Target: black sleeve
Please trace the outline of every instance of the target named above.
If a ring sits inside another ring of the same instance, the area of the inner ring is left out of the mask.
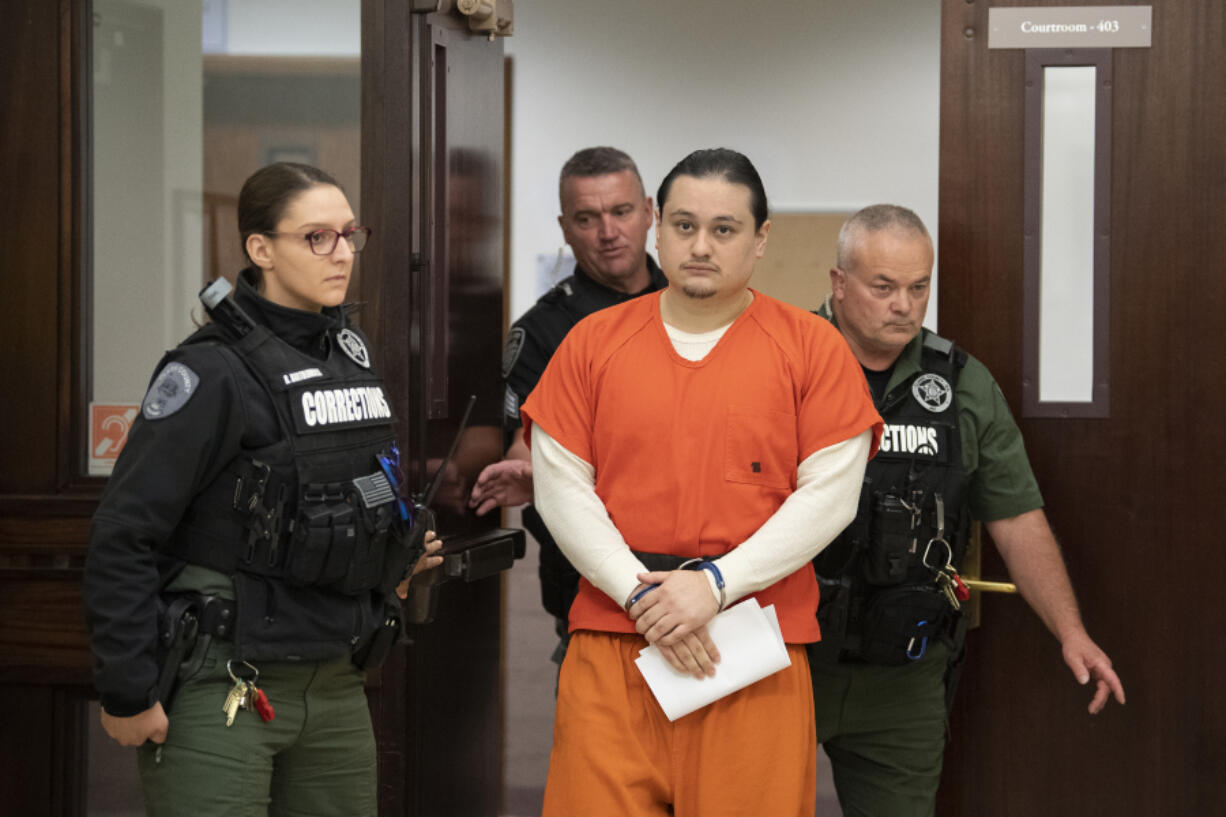
[[[168,412],[165,405],[150,408],[151,396],[133,425],[93,519],[83,581],[83,597],[94,660],[94,679],[105,711],[119,717],[140,714],[157,700],[156,598],[161,586],[156,556],[159,549],[167,542],[193,497],[240,451],[248,416],[237,383],[239,362],[229,351],[213,345],[195,345],[171,351],[158,366],[159,374],[172,364],[188,369],[198,380],[186,401]],[[150,392],[152,397],[160,378],[155,376]]]

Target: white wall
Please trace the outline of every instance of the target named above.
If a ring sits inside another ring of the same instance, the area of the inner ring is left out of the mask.
[[[671,166],[693,149],[726,145],[744,152],[758,167],[774,210],[851,210],[886,200],[914,208],[935,235],[938,197],[939,0],[762,0],[753,3],[724,0],[523,0],[515,5],[515,35],[505,42],[514,63],[512,182],[511,315],[518,316],[535,301],[537,255],[556,253],[563,240],[558,225],[557,175],[564,161],[577,149],[602,143],[622,148],[635,158],[651,195]],[[935,295],[926,321],[935,327]]]
[[[225,52],[231,54],[342,56],[358,56],[360,52],[360,0],[230,0],[224,4],[227,36]]]

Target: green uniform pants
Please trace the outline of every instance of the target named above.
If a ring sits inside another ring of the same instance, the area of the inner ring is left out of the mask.
[[[148,817],[255,817],[357,816],[376,817],[376,749],[363,685],[364,675],[347,658],[328,662],[258,662],[259,685],[275,709],[275,718],[265,723],[254,710],[240,710],[229,728],[222,707],[233,684],[226,667],[233,645],[214,642],[200,671],[180,685],[170,713],[167,740],[160,748],[148,742],[138,750],[140,775]]]
[[[949,653],[945,644],[936,643],[917,661],[903,666],[882,666],[851,662],[838,662],[809,650],[814,693],[817,738],[830,758],[836,790],[845,817],[932,817],[941,771],[947,723],[944,679]]]

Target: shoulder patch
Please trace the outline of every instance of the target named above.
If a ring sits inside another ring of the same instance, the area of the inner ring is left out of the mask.
[[[196,392],[200,377],[189,367],[179,362],[171,362],[162,369],[150,387],[142,403],[142,415],[149,420],[161,419],[173,414],[183,407]]]
[[[522,350],[526,334],[522,327],[513,327],[509,333],[503,350],[502,371],[503,379],[507,378],[514,367]]]

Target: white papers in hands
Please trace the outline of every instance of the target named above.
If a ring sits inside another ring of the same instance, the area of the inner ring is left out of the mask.
[[[786,649],[773,605],[762,608],[753,597],[718,614],[707,625],[708,632],[722,656],[714,677],[699,679],[675,670],[653,645],[640,651],[636,664],[667,717],[672,721],[789,666],[791,661]]]

